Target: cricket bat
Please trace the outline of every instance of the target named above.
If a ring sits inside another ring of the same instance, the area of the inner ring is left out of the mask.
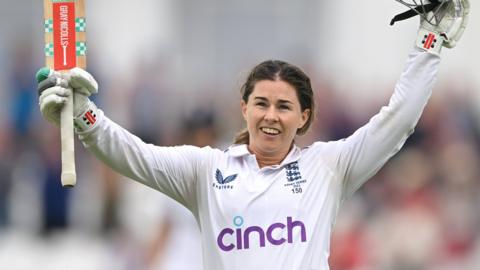
[[[85,0],[44,0],[45,51],[46,67],[59,72],[66,72],[75,67],[86,69],[86,35],[85,4]],[[73,106],[73,96],[71,94],[61,113],[61,157],[62,163],[61,182],[63,187],[73,187],[76,183],[74,147]]]

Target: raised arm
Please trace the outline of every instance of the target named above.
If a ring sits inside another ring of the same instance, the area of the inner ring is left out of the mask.
[[[338,159],[338,170],[344,173],[344,195],[350,195],[372,176],[395,154],[400,150],[408,137],[412,133],[431,94],[436,77],[440,60],[440,56],[414,48],[409,56],[406,67],[395,87],[394,92],[387,106],[382,107],[379,113],[372,117],[369,122],[343,141],[339,142],[340,153]]]
[[[87,71],[76,68],[65,74],[50,72],[50,76],[40,82],[38,88],[40,96],[39,101],[41,111],[44,117],[55,125],[59,125],[60,112],[65,102],[67,96],[72,95],[67,85],[73,89],[74,101],[74,122],[75,130],[84,145],[99,159],[119,173],[162,192],[191,209],[195,207],[196,191],[196,177],[200,162],[209,153],[208,149],[202,149],[192,146],[170,147],[160,147],[145,143],[140,139],[106,117],[88,97],[92,94],[97,93],[98,86],[94,78]]]
[[[382,107],[379,113],[374,116],[368,123],[346,139],[337,143],[336,148],[340,150],[333,164],[343,180],[343,197],[349,196],[372,176],[396,153],[400,150],[408,137],[413,131],[432,92],[440,61],[440,51],[442,46],[453,48],[461,36],[466,25],[468,14],[468,0],[458,0],[458,7],[452,0],[450,5],[442,5],[422,17],[415,48],[410,54],[407,61],[406,67],[396,85],[394,91],[387,106]],[[434,14],[441,13],[443,20],[433,24],[428,18]]]
[[[163,147],[145,143],[139,138],[117,124],[104,115],[101,110],[97,110],[97,124],[90,130],[78,132],[80,139],[86,148],[100,160],[121,174],[157,190],[176,200],[190,209],[194,208],[196,204],[196,189],[198,170],[202,169],[201,163],[209,151],[207,148],[202,149],[197,147],[189,146]]]

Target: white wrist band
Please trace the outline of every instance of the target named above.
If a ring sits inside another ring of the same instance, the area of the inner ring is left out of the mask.
[[[416,46],[426,51],[431,52],[439,55],[444,41],[444,39],[442,36],[435,32],[429,31],[425,29],[420,29],[418,33],[417,41],[416,42]]]
[[[85,132],[93,128],[97,122],[98,113],[98,109],[94,103],[93,102],[89,102],[86,110],[82,113],[74,118],[74,123],[75,131],[78,132]]]

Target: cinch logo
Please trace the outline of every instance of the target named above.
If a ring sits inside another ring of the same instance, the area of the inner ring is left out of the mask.
[[[217,238],[217,244],[220,248],[222,250],[226,252],[236,249],[238,250],[250,248],[250,238],[252,234],[256,235],[254,239],[258,239],[260,247],[265,247],[267,241],[273,245],[281,245],[286,243],[293,244],[293,237],[294,229],[301,234],[301,242],[307,242],[306,233],[306,229],[304,223],[300,221],[293,221],[292,217],[287,217],[287,221],[286,224],[280,223],[275,223],[271,225],[265,230],[258,226],[251,226],[244,229],[241,228],[244,222],[243,217],[237,215],[233,220],[236,229],[228,228],[223,229],[219,234]],[[277,237],[282,234],[277,231],[282,232],[286,227],[287,233],[287,238],[283,237]]]

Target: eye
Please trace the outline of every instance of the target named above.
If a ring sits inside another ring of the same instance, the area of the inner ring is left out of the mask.
[[[291,110],[290,106],[289,106],[285,104],[281,104],[280,106],[279,104],[279,109],[284,110]]]
[[[267,105],[267,103],[263,101],[259,101],[254,104],[257,106],[262,107],[266,107]]]

